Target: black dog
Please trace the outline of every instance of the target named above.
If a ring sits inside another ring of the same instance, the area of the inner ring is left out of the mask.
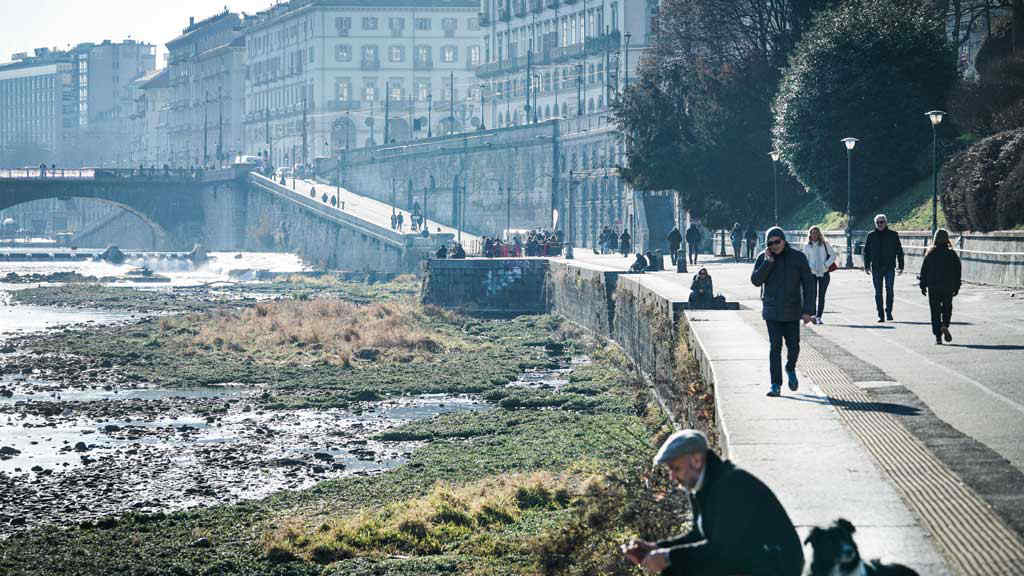
[[[917,572],[905,566],[897,564],[883,564],[876,560],[867,563],[862,560],[852,536],[855,531],[853,524],[841,517],[826,529],[815,527],[805,540],[805,544],[810,543],[813,547],[813,558],[808,576],[919,576]]]

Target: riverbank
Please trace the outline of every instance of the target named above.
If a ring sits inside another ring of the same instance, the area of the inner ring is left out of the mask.
[[[418,305],[407,296],[403,282],[348,287],[331,280],[303,279],[268,298],[203,307],[179,306],[178,312],[99,329],[68,330],[13,339],[14,354],[0,358],[12,402],[0,404],[0,421],[59,429],[92,426],[89,439],[63,444],[75,463],[2,474],[9,538],[0,543],[0,570],[13,574],[153,574],[198,573],[238,574],[587,573],[626,570],[615,547],[630,535],[668,533],[684,516],[681,498],[665,498],[648,480],[652,438],[668,433],[668,425],[619,351],[592,340],[555,316],[523,316],[509,320],[481,320]],[[28,297],[125,305],[131,294],[97,300],[86,291],[58,296],[42,287]],[[25,501],[33,505],[16,521],[7,510]],[[119,395],[99,403],[81,395]]]

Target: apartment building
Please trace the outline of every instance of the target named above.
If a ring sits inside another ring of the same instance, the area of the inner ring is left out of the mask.
[[[248,63],[245,106],[246,150],[251,154],[268,154],[273,164],[282,165],[311,162],[315,158],[334,154],[342,149],[393,141],[401,142],[460,129],[480,122],[479,85],[473,72],[483,59],[477,0],[291,0],[248,18],[245,32]]]

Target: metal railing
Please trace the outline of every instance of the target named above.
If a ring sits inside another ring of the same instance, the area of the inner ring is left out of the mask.
[[[0,179],[13,180],[161,180],[196,180],[203,177],[203,169],[139,168],[125,169],[85,168],[75,169],[27,168],[25,169],[0,169]]]

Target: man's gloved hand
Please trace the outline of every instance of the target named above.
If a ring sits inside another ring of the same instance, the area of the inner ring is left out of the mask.
[[[922,287],[921,290],[922,295],[927,295],[927,289],[926,287]]]

